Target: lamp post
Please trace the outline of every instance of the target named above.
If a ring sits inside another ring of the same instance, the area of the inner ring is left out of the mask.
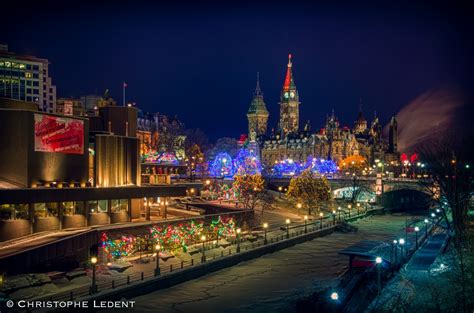
[[[416,247],[416,251],[418,248],[418,234],[419,230],[420,230],[418,226],[417,226],[414,228],[415,232],[415,237]]]
[[[161,272],[160,271],[160,267],[159,262],[160,258],[159,254],[161,247],[158,243],[155,247],[156,259],[156,267],[154,273],[155,276],[159,276]]]
[[[424,220],[425,226],[425,235],[427,239],[428,237],[428,226],[429,220],[425,218]]]
[[[268,243],[267,239],[267,235],[268,223],[264,223],[263,225],[264,231],[264,244],[266,245]]]
[[[238,254],[240,251],[240,237],[241,229],[239,228],[238,227],[236,231],[237,235],[237,248],[236,250]]]
[[[289,229],[290,219],[286,219],[286,234],[287,232],[286,238],[289,238]]]
[[[206,261],[205,250],[205,246],[206,236],[204,235],[201,236],[202,246],[202,250],[201,263],[204,263]]]
[[[360,213],[360,203],[358,203],[356,204],[357,208],[358,216]]]
[[[337,208],[339,216],[339,221],[341,221],[341,207],[339,207]]]
[[[308,216],[306,215],[305,214],[304,219],[305,233],[307,233],[307,224]]]
[[[404,238],[400,238],[398,241],[400,246],[401,246],[400,261],[400,263],[402,263],[405,257],[404,250],[403,252],[404,248],[405,240]]]
[[[377,279],[378,295],[380,295],[381,291],[381,273],[380,266],[381,268],[382,258],[380,257],[376,257],[375,261],[377,266]]]
[[[323,227],[323,218],[324,214],[321,212],[319,213],[320,219],[320,229],[324,228]]]
[[[333,311],[336,311],[336,307],[339,300],[339,296],[337,292],[332,292],[330,296],[330,298],[332,301],[333,307]]]
[[[398,240],[394,239],[396,240],[393,240],[394,250],[395,250],[394,257],[394,264],[397,265],[398,261],[398,248],[397,243],[398,245]]]
[[[333,225],[337,224],[336,223],[336,211],[334,210],[332,211],[333,219]]]
[[[279,197],[282,198],[282,188],[283,190],[282,186],[280,186],[278,187],[279,193]]]
[[[97,292],[96,277],[96,271],[97,257],[93,256],[94,257],[91,257],[90,261],[92,265],[92,280],[91,293],[95,293]]]

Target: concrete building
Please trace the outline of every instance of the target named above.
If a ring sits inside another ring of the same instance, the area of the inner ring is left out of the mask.
[[[17,100],[37,103],[41,111],[49,113],[56,113],[56,86],[52,84],[52,80],[49,74],[49,61],[46,59],[38,58],[34,56],[22,55],[16,54],[8,50],[8,45],[0,45],[0,97]]]
[[[59,230],[89,226],[131,222],[132,220],[150,217],[150,206],[145,207],[143,198],[155,199],[159,197],[184,196],[188,194],[187,185],[169,185],[142,186],[139,147],[139,140],[136,136],[137,108],[131,107],[102,107],[98,109],[98,115],[90,117],[77,117],[45,113],[38,110],[35,103],[0,98],[0,154],[2,158],[0,165],[0,241],[12,239],[39,232]]]

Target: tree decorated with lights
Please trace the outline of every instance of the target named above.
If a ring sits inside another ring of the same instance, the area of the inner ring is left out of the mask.
[[[228,153],[222,152],[215,157],[215,158],[210,167],[210,175],[213,177],[232,177],[235,173],[233,165],[232,159]]]
[[[250,150],[246,147],[242,147],[239,151],[234,161],[234,167],[235,171],[238,175],[251,174],[251,175],[256,174],[261,174],[262,168],[259,158],[255,153],[254,150]]]
[[[300,166],[295,162],[291,159],[287,159],[277,163],[273,166],[273,176],[280,177],[285,177],[297,175],[301,172],[302,168],[301,166]]]
[[[107,255],[108,259],[118,259],[123,257],[130,256],[134,252],[136,245],[136,238],[132,236],[129,237],[123,236],[117,239],[113,239],[109,238],[106,232],[103,232],[101,236],[101,246],[104,250]]]
[[[339,167],[342,173],[343,172],[347,172],[351,175],[355,174],[356,175],[360,175],[368,165],[366,158],[360,155],[352,155],[342,159],[339,163]]]
[[[292,178],[286,195],[295,202],[303,204],[308,209],[308,215],[311,215],[313,209],[320,205],[322,203],[330,200],[330,186],[328,180],[324,177],[318,177],[312,170],[308,168],[299,175]]]
[[[310,168],[312,172],[326,175],[327,174],[332,174],[337,172],[337,167],[336,163],[332,160],[320,159],[309,157],[306,163],[305,168]]]
[[[339,165],[341,172],[351,175],[351,179],[347,186],[351,188],[351,197],[350,202],[355,203],[360,195],[364,188],[363,184],[361,183],[360,176],[364,173],[367,168],[368,164],[367,160],[363,156],[357,155],[352,155],[340,161]]]
[[[262,193],[264,189],[264,181],[261,175],[257,174],[252,175],[248,174],[242,175],[235,175],[234,177],[233,188],[235,192],[237,197],[244,203],[244,207],[248,208],[253,210],[259,200]]]

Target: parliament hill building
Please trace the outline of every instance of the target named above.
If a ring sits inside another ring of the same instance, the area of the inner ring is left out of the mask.
[[[360,108],[358,116],[352,128],[346,126],[342,127],[338,119],[333,112],[327,117],[325,125],[316,132],[312,131],[309,121],[303,127],[300,127],[299,107],[301,103],[299,94],[293,77],[291,53],[290,53],[285,78],[280,97],[280,116],[277,128],[268,131],[268,120],[269,116],[257,76],[257,86],[247,114],[248,124],[248,135],[249,141],[259,148],[262,163],[268,167],[286,159],[291,159],[296,162],[305,162],[309,157],[316,158],[331,159],[337,162],[350,155],[360,155],[364,157],[372,164],[377,159],[388,161],[398,160],[397,135],[397,120],[392,116],[389,127],[389,136],[388,140],[382,137],[382,125],[376,115],[370,124],[364,117]]]

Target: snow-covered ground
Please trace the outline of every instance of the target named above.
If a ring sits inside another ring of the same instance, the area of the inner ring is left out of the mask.
[[[274,312],[291,311],[295,300],[330,285],[335,285],[338,277],[346,271],[348,264],[348,258],[337,252],[361,240],[383,240],[389,242],[402,234],[406,215],[384,215],[367,218],[354,223],[360,230],[355,233],[336,233],[323,237],[252,260],[167,289],[158,291],[136,298],[136,310],[141,311],[166,312],[241,312],[245,311],[258,312]]]

